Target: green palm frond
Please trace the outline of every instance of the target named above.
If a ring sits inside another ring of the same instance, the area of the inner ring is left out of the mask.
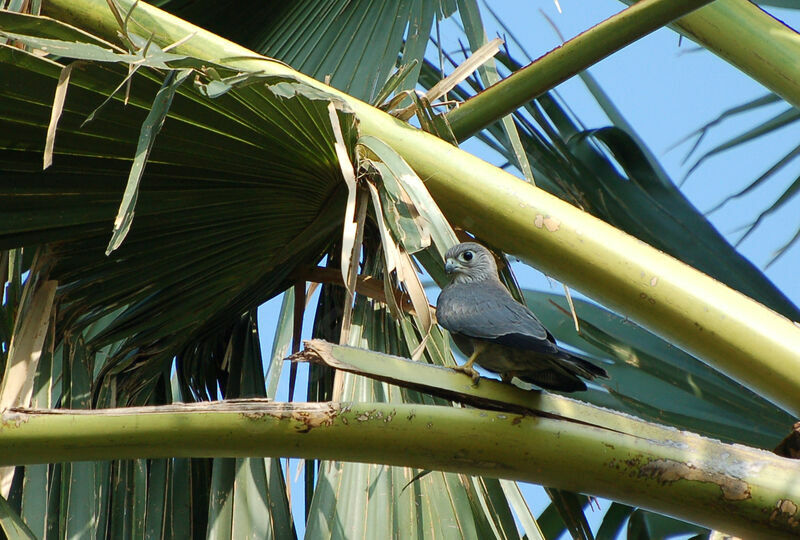
[[[796,126],[800,116],[800,110],[790,106],[740,134],[714,146],[695,158],[687,174],[687,178],[709,159],[759,138],[770,135],[785,127]],[[701,144],[705,137],[723,126],[725,121],[744,113],[758,111],[775,104],[782,103],[781,99],[773,94],[768,94],[727,110],[707,123],[683,140],[696,139],[686,156],[687,160],[698,152]],[[765,170],[761,175],[737,192],[727,195],[708,211],[709,214],[718,210],[730,202],[747,196],[757,188],[774,180],[775,176],[788,168],[797,166],[796,158],[800,152],[800,147],[796,147],[783,156]],[[795,196],[800,188],[800,175],[766,208],[760,211],[755,219],[743,227],[744,232],[736,241],[737,246],[755,231],[769,215],[786,206]],[[800,239],[800,231],[796,231],[773,255],[767,263],[767,267],[773,263]]]

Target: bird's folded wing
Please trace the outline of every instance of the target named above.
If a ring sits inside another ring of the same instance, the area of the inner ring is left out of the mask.
[[[531,311],[514,300],[500,283],[494,284],[483,283],[478,286],[463,284],[452,285],[446,288],[440,297],[437,318],[442,325],[451,332],[512,347],[544,353],[557,354],[559,350],[552,337]]]

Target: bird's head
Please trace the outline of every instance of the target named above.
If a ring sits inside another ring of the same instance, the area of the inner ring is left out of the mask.
[[[472,242],[466,242],[455,245],[448,250],[445,257],[445,271],[454,276],[453,283],[467,283],[491,279],[497,279],[497,267],[494,257],[491,252],[482,245]]]

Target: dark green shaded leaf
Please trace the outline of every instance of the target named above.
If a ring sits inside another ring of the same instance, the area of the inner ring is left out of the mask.
[[[619,534],[622,530],[626,522],[635,509],[621,503],[613,502],[605,514],[596,535],[596,540],[616,540]]]
[[[708,530],[702,527],[695,525],[676,519],[651,512],[641,509],[637,509],[631,514],[628,526],[628,538],[668,538],[695,533],[704,534],[708,534]]]
[[[0,496],[0,526],[9,540],[35,540],[36,536],[33,533],[26,525],[17,512],[11,507],[6,499]]]
[[[549,540],[559,538],[565,531],[569,531],[570,535],[577,540],[589,539],[593,537],[583,512],[584,507],[588,504],[589,498],[583,495],[572,493],[566,491],[550,489],[548,494],[552,501],[537,519],[539,525],[545,537]]]

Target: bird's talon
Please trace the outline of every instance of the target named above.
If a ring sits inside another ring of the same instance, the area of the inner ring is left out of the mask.
[[[477,386],[480,376],[480,374],[473,368],[469,366],[455,366],[453,369],[458,372],[463,373],[471,377],[473,382],[473,386]]]

